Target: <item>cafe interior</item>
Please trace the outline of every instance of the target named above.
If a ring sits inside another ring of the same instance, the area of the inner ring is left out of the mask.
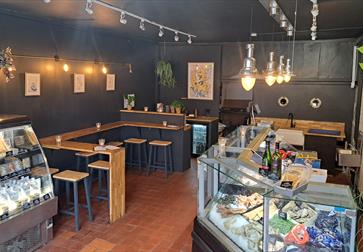
[[[20,0],[0,0],[0,251],[81,252],[213,252],[236,251],[293,252],[363,251],[363,171],[362,166],[363,140],[363,0]]]

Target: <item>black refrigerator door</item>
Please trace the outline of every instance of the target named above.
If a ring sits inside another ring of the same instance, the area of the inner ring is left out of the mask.
[[[208,127],[207,125],[197,124],[192,124],[192,137],[193,135],[192,144],[192,154],[195,155],[199,155],[203,153],[206,149],[208,144]]]

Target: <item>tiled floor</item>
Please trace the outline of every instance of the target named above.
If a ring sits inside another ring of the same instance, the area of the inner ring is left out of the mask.
[[[55,217],[54,232],[54,239],[45,247],[39,251],[60,252],[68,251],[97,252],[115,251],[120,252],[154,251],[161,252],[191,251],[191,241],[192,221],[196,214],[196,195],[197,185],[195,164],[192,168],[183,173],[175,173],[166,180],[162,173],[156,173],[149,176],[141,175],[137,172],[128,171],[126,175],[126,213],[124,217],[113,224],[108,224],[107,202],[98,203],[95,199],[91,201],[95,217],[94,222],[88,222],[85,209],[81,209],[81,229],[78,233],[74,231],[74,217],[59,216]]]

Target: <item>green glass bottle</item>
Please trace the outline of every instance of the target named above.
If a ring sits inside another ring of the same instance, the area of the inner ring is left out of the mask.
[[[266,145],[264,153],[262,157],[262,163],[259,169],[259,173],[264,176],[268,176],[270,172],[271,162],[272,161],[271,156],[269,141],[266,140]]]
[[[275,180],[279,180],[281,179],[281,175],[282,163],[281,155],[279,152],[279,147],[280,149],[279,142],[276,142],[275,145],[275,150],[272,156],[271,174],[271,178]]]

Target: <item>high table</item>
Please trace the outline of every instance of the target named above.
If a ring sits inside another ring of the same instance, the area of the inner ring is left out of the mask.
[[[85,152],[95,152],[94,149],[98,144],[76,141],[74,139],[99,133],[108,131],[114,129],[125,127],[130,127],[145,128],[171,131],[190,130],[190,127],[186,126],[177,126],[171,127],[161,125],[163,124],[153,123],[132,122],[124,121],[120,121],[102,125],[99,129],[92,127],[59,134],[61,137],[61,143],[56,143],[56,136],[51,136],[40,139],[40,142],[43,148],[54,150],[65,150]],[[109,187],[110,196],[109,213],[110,223],[112,223],[123,216],[125,212],[125,149],[122,147],[114,150],[97,151],[97,153],[107,155],[109,156],[110,168],[110,180]]]

